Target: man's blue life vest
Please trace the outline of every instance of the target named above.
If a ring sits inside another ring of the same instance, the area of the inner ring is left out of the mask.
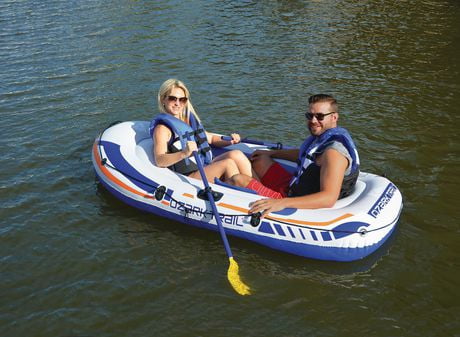
[[[290,183],[289,196],[300,196],[315,193],[320,191],[320,167],[315,162],[317,156],[322,154],[324,151],[332,142],[337,141],[344,145],[351,157],[351,170],[349,174],[344,177],[339,197],[339,199],[347,196],[351,194],[356,183],[359,173],[359,158],[357,149],[350,135],[346,129],[340,127],[336,127],[327,130],[319,136],[309,136],[300,147],[297,171]]]
[[[172,153],[180,151],[185,148],[188,140],[194,141],[197,143],[198,153],[203,164],[206,165],[210,164],[212,160],[212,153],[206,135],[205,131],[201,123],[197,121],[193,113],[187,113],[190,125],[171,115],[165,113],[161,113],[151,121],[149,130],[152,138],[155,127],[160,124],[167,126],[173,134],[168,143],[168,152]],[[176,172],[187,175],[199,169],[196,164],[196,163],[189,158],[185,158],[177,163],[167,167]],[[178,140],[180,143],[180,149],[177,145]]]

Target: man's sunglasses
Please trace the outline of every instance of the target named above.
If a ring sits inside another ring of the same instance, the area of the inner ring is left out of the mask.
[[[168,99],[168,101],[173,102],[177,102],[177,99],[180,103],[185,104],[188,100],[188,98],[186,97],[181,97],[179,98],[175,96],[171,96],[171,95],[167,97]]]
[[[315,116],[317,120],[320,121],[324,120],[325,117],[331,114],[335,113],[336,112],[322,113],[313,113],[307,112],[306,111],[305,116],[308,120],[312,120]]]

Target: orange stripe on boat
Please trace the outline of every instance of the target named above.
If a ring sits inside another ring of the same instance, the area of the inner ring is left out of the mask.
[[[98,149],[97,143],[95,142],[93,146],[93,154],[97,164],[100,170],[104,173],[106,177],[114,183],[127,190],[131,192],[140,196],[148,198],[152,198],[150,195],[143,193],[140,192],[127,185],[111,174],[107,168],[101,163],[99,150]]]
[[[194,195],[187,193],[183,193],[182,195],[186,197],[194,199]]]
[[[219,203],[216,205],[226,208],[241,212],[248,213],[249,210],[246,208],[244,208],[228,204],[224,203]]]
[[[353,214],[349,213],[347,213],[343,215],[329,221],[318,222],[318,221],[314,222],[291,219],[280,218],[271,216],[266,216],[267,219],[278,221],[289,222],[293,224],[305,225],[312,226],[327,226],[343,219],[353,216]],[[219,203],[218,206],[221,206],[225,208],[231,209],[235,211],[246,213],[248,213],[248,209],[228,204],[224,203]]]

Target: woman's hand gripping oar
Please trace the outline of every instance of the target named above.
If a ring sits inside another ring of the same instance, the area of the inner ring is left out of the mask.
[[[236,261],[234,260],[225,231],[216,206],[212,192],[212,190],[208,183],[206,175],[204,171],[202,162],[200,157],[195,150],[193,153],[195,159],[207,194],[214,216],[216,220],[221,237],[230,263],[229,268],[227,274],[228,279],[230,283],[236,292],[241,295],[250,295],[250,288],[245,284],[241,280],[239,274],[239,267]]]

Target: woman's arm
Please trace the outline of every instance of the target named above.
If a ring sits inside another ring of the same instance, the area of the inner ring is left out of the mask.
[[[192,141],[187,142],[187,147],[181,151],[173,153],[168,153],[168,143],[172,135],[170,129],[163,125],[158,125],[154,130],[153,136],[154,144],[153,152],[156,164],[159,167],[168,167],[184,159],[189,157],[193,151],[197,149],[196,143]]]
[[[217,147],[223,147],[239,143],[240,141],[240,135],[236,133],[233,133],[230,135],[232,139],[231,141],[222,140],[220,135],[217,135],[212,133],[206,132],[207,140],[209,144],[214,146]]]

